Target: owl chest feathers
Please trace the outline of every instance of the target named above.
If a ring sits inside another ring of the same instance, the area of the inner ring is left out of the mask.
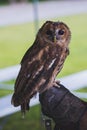
[[[62,48],[58,46],[50,46],[52,47],[47,47],[44,52],[44,56],[46,52],[47,53],[45,58],[46,60],[45,64],[46,70],[56,70],[56,72],[57,74],[59,70],[60,71],[63,66],[63,64],[68,54],[68,52],[69,50],[65,48]]]
[[[33,60],[33,62],[35,58],[34,68],[31,69],[34,70],[34,69],[38,71],[33,72],[35,71],[33,71],[32,78],[32,80],[36,82],[36,85],[39,86],[34,88],[36,88],[35,91],[38,91],[39,88],[39,92],[41,92],[45,89],[43,88],[49,88],[50,85],[51,87],[51,83],[55,80],[56,75],[59,73],[63,66],[64,61],[67,55],[67,54],[66,50],[64,50],[58,46],[47,46],[41,50]],[[33,63],[32,62],[32,67],[33,67]],[[36,59],[37,57],[37,61]],[[45,87],[46,85],[47,87]]]

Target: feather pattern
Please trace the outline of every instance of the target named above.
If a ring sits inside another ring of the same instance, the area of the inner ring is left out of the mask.
[[[21,105],[21,108],[22,112],[28,110],[29,110],[29,103],[31,98],[38,92],[40,92],[40,93],[53,86],[53,84],[57,75],[61,70],[63,66],[63,64],[66,58],[69,53],[68,45],[70,40],[70,31],[68,27],[63,23],[59,22],[49,22],[49,21],[45,23],[39,31],[36,37],[36,39],[34,43],[27,51],[23,57],[21,61],[21,68],[17,77],[15,84],[14,93],[12,99],[12,103],[14,106],[18,106]],[[61,31],[61,27],[63,31],[59,34],[58,30],[60,29]],[[53,42],[53,38],[55,37],[55,33],[56,34],[56,38]],[[54,32],[56,32],[57,29],[57,34]],[[62,36],[61,34],[65,33]],[[57,24],[54,24],[55,23]]]

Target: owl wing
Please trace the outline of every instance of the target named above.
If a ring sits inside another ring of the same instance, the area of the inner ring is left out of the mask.
[[[21,61],[21,66],[28,58],[28,60],[32,60],[32,56],[33,57],[38,53],[41,48],[42,47],[38,48],[36,47],[39,46],[39,43],[37,39],[36,39],[32,46],[27,50]]]
[[[26,53],[23,58],[21,64],[21,68],[15,83],[15,90],[12,100],[12,104],[14,104],[14,106],[17,106],[23,103],[24,102],[26,101],[24,100],[29,100],[36,92],[42,88],[43,90],[47,85],[48,87],[49,81],[50,83],[53,76],[55,79],[56,74],[55,71],[56,73],[56,68],[58,69],[58,67],[56,67],[58,65],[61,53],[61,48],[60,51],[58,47],[58,49],[52,47],[50,50],[49,47],[45,46],[46,47],[41,47],[41,48],[37,46],[35,46],[33,45]],[[58,55],[56,55],[56,52],[58,52]],[[56,49],[56,51],[53,51],[54,50]],[[54,80],[53,78],[52,82]],[[53,52],[53,54],[51,53]]]
[[[26,53],[23,58],[21,64],[21,68],[15,83],[15,88],[14,93],[12,99],[12,104],[14,104],[14,106],[19,106],[17,105],[23,104],[21,103],[28,99],[37,92],[38,86],[39,86],[44,82],[43,78],[42,81],[40,77],[44,71],[44,65],[47,59],[47,52],[46,52],[44,47],[42,48],[41,48],[37,46],[37,48],[34,44]]]

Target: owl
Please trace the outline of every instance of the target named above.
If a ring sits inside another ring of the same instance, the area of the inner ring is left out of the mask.
[[[46,21],[43,25],[39,30],[36,36],[36,38],[33,44],[27,51],[23,57],[21,61],[21,67],[15,83],[14,93],[12,97],[12,101],[11,101],[14,106],[21,106],[21,111],[24,112],[27,110],[29,110],[29,104],[30,100],[37,92],[41,93],[48,89],[54,85],[57,85],[55,79],[57,75],[61,70],[63,66],[64,62],[66,58],[69,53],[69,46],[71,35],[70,29],[69,28],[65,23],[61,22]]]

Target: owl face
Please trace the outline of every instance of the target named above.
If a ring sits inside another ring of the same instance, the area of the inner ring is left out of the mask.
[[[42,39],[46,42],[52,44],[57,44],[61,46],[65,44],[68,45],[70,40],[71,33],[67,25],[61,22],[57,22],[47,21],[42,27],[40,30],[40,34]]]

